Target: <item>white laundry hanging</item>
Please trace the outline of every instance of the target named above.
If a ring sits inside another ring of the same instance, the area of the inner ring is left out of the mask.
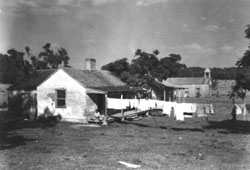
[[[210,114],[214,114],[214,111],[213,104],[210,104]]]
[[[238,115],[242,114],[242,110],[240,106],[241,105],[235,104],[236,110],[236,115]]]
[[[176,110],[177,103],[175,102],[165,102],[163,108],[163,114],[165,114],[169,116],[171,115],[171,111],[172,109]]]
[[[175,109],[176,120],[183,121],[184,121],[184,117],[185,107],[182,106],[185,106],[185,103],[178,103]]]
[[[155,101],[156,103],[157,108],[163,109],[165,104],[165,101],[157,100]]]
[[[126,100],[113,98],[108,98],[107,101],[108,105],[107,108],[110,109],[126,109],[126,108],[129,104],[130,103]]]
[[[197,109],[197,104],[193,103],[181,103],[180,105],[182,108],[184,112],[189,113],[196,113]]]
[[[149,102],[150,104],[149,100],[144,99],[140,99],[140,101],[138,109],[142,111],[149,110],[150,109],[150,105]]]

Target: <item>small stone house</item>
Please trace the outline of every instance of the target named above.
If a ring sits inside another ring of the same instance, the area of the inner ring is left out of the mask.
[[[162,82],[163,84],[168,85],[166,84],[171,84],[179,87],[183,89],[176,89],[175,94],[177,98],[184,97],[207,97],[211,95],[212,82],[211,79],[211,73],[209,68],[206,68],[204,72],[204,77],[172,77]]]
[[[94,113],[96,109],[103,114],[107,114],[107,95],[110,93],[122,93],[134,90],[128,86],[118,78],[114,76],[108,71],[91,69],[89,70],[82,70],[70,68],[60,68],[56,70],[43,70],[39,71],[29,79],[19,84],[14,85],[9,88],[9,110],[16,112],[21,112],[26,113],[33,118],[46,115],[61,115],[62,120],[74,122],[87,122],[89,118],[93,117]],[[95,67],[94,60],[90,60],[90,66],[91,68]]]
[[[0,111],[2,108],[6,108],[8,103],[8,90],[7,90],[11,85],[12,84],[0,83]]]

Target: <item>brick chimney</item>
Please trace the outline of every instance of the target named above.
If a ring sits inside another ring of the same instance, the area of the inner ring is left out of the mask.
[[[85,70],[96,70],[96,59],[90,58],[86,58],[85,61]]]

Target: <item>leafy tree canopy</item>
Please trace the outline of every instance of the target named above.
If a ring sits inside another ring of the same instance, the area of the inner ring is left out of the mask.
[[[171,54],[167,57],[161,58],[160,60],[157,56],[161,53],[157,50],[155,50],[151,53],[145,52],[138,48],[135,52],[134,59],[129,63],[126,58],[120,59],[103,66],[101,69],[111,71],[115,75],[119,77],[128,84],[132,86],[138,86],[148,88],[161,88],[156,86],[160,83],[156,83],[157,81],[161,81],[166,79],[170,76],[174,76],[178,74],[178,72],[187,67],[183,64],[180,64],[181,56],[178,54]]]
[[[69,62],[68,62],[70,58],[69,57],[66,50],[65,49],[61,47],[56,50],[58,51],[54,51],[50,49],[51,45],[50,43],[46,43],[43,47],[44,51],[41,52],[37,55],[39,56],[35,56],[30,53],[30,51],[29,47],[25,47],[25,48],[27,54],[30,58],[32,62],[32,64],[35,70],[48,69],[56,69],[61,65],[63,64],[64,67],[69,67]]]
[[[246,90],[250,90],[250,69],[249,71],[250,65],[250,46],[249,44],[248,48],[240,59],[236,62],[236,66],[238,66],[238,73],[236,79],[236,85],[233,89],[234,93],[235,94],[243,99],[244,99],[246,92]],[[250,25],[247,25],[246,28],[245,33],[245,37],[250,40]]]
[[[249,44],[248,48],[243,55],[236,63],[236,64],[238,67],[239,68],[250,68],[250,46]],[[250,25],[247,25],[247,27],[245,31],[245,37],[248,39],[250,39]]]
[[[213,80],[232,80],[236,79],[236,76],[238,71],[237,67],[218,68],[217,68],[215,68],[217,67],[209,69],[211,70],[211,76]],[[181,70],[177,76],[178,77],[202,77],[204,76],[204,72],[205,68],[203,67],[188,67],[182,70]]]
[[[129,71],[129,64],[127,60],[127,58],[123,58],[119,60],[117,60],[115,61],[101,67],[103,68],[100,69],[104,70],[108,70],[114,74],[115,75],[119,77],[121,76],[122,72],[126,72]]]
[[[19,82],[27,77],[32,73],[31,69],[32,67],[30,63],[26,60],[24,60],[24,53],[22,52],[20,52],[15,49],[11,49],[7,51],[7,54],[0,54],[0,69],[1,67],[0,79],[2,82],[9,83],[15,83]]]
[[[8,50],[6,54],[0,54],[0,80],[1,82],[10,83],[17,83],[22,81],[22,80],[27,78],[37,70],[46,69],[55,69],[62,65],[62,63],[64,67],[70,67],[68,63],[69,59],[70,59],[65,49],[61,47],[55,52],[49,48],[51,47],[50,43],[46,43],[43,47],[43,50],[44,51],[40,52],[38,56],[36,56],[31,53],[31,49],[29,47],[25,47],[25,51],[29,59],[25,59],[25,53],[23,52],[17,51],[17,50],[13,48]]]

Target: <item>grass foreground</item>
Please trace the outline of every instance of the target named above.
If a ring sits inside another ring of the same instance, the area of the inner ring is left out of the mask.
[[[52,122],[30,121],[19,120],[7,121],[0,119],[0,169],[7,170],[96,170],[108,170],[131,169],[117,162],[120,161],[141,165],[138,169],[149,170],[161,169],[186,170],[218,169],[223,170],[245,170],[250,169],[250,127],[249,116],[245,121],[240,116],[236,122],[229,121],[231,118],[232,102],[226,99],[208,99],[204,102],[209,102],[214,104],[215,115],[209,115],[208,118],[188,118],[183,122],[179,122],[172,118],[161,116],[144,117],[136,121],[114,122],[107,126],[95,127],[74,126],[77,124],[62,122],[58,123]]]

